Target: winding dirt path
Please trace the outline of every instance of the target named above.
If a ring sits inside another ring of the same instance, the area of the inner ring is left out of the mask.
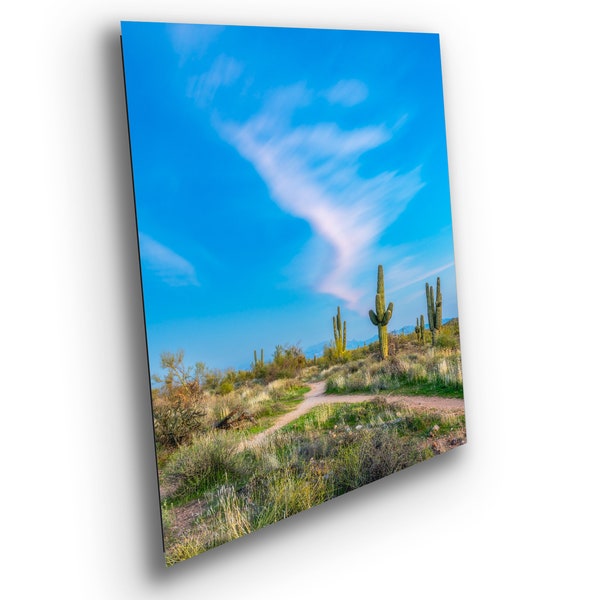
[[[362,394],[344,395],[333,394],[325,395],[325,381],[310,384],[311,390],[305,394],[305,399],[293,410],[279,417],[271,427],[259,433],[244,443],[245,448],[257,446],[263,442],[266,437],[309,411],[313,408],[322,404],[345,403],[357,403],[372,400],[377,397],[385,399],[389,404],[401,404],[415,408],[431,408],[446,411],[464,411],[464,399],[422,396],[412,396],[376,394],[366,395]]]

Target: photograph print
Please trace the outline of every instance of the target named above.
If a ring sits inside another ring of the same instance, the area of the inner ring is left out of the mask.
[[[466,433],[439,35],[424,33],[122,22],[121,31],[157,466],[166,565],[170,566],[464,444]]]

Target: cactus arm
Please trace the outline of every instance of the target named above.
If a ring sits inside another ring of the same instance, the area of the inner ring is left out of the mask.
[[[435,328],[435,314],[434,309],[433,288],[427,282],[426,285],[427,310],[428,317],[429,327],[432,332]]]
[[[442,325],[442,297],[440,279],[438,276],[437,280],[436,299],[436,329],[441,329]]]

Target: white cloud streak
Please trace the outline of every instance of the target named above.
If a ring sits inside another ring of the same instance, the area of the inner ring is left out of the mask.
[[[224,27],[213,25],[206,25],[202,26],[186,24],[174,24],[166,24],[166,30],[175,51],[181,58],[183,62],[192,55],[199,57],[203,56],[207,51],[209,47],[223,31]]]
[[[390,279],[400,282],[396,285],[390,286],[390,291],[394,292],[405,288],[420,282],[424,282],[428,277],[437,276],[444,271],[454,266],[454,261],[453,261],[441,266],[431,269],[424,273],[416,269],[407,270],[402,263],[396,268],[391,270]]]
[[[219,88],[223,86],[228,86],[234,83],[239,77],[243,70],[242,64],[233,58],[225,55],[220,55],[214,62],[208,71],[198,76],[194,76],[190,78],[187,92],[188,96],[193,98],[199,106],[206,107],[214,98]]]
[[[158,278],[171,287],[192,286],[200,286],[195,270],[192,264],[169,248],[161,244],[142,232],[139,233],[140,252],[143,267],[154,273]]]
[[[324,93],[328,101],[333,104],[339,104],[346,107],[352,107],[364,101],[368,95],[368,88],[364,83],[358,80],[341,80],[335,85]]]
[[[334,296],[346,302],[351,309],[364,311],[364,290],[357,283],[372,265],[373,248],[383,232],[399,215],[423,185],[419,167],[404,175],[390,170],[366,179],[359,174],[360,157],[365,153],[384,144],[393,134],[383,125],[368,126],[346,131],[331,123],[292,126],[289,119],[293,110],[310,102],[312,95],[302,83],[280,90],[271,96],[261,112],[240,125],[215,119],[215,125],[221,136],[238,150],[255,168],[267,185],[274,200],[282,209],[308,222],[315,233],[334,249],[334,258],[327,273],[317,283],[317,290]]]

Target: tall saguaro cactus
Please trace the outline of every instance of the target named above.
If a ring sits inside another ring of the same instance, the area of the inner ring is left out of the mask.
[[[339,305],[337,308],[337,316],[333,316],[333,327],[335,346],[336,357],[342,357],[346,349],[346,322],[344,319],[342,327],[341,311]]]
[[[387,326],[392,316],[393,308],[393,303],[390,302],[386,310],[385,305],[384,278],[383,265],[378,265],[377,290],[375,300],[376,311],[370,310],[369,315],[371,321],[378,329],[380,352],[382,359],[386,359],[388,355],[388,349]]]
[[[426,292],[428,315],[429,327],[432,334],[432,345],[436,345],[437,337],[442,325],[442,297],[440,279],[438,276],[437,280],[436,293],[435,301],[434,302],[433,287],[426,283]]]
[[[417,340],[421,342],[424,342],[424,333],[425,329],[424,322],[424,316],[420,314],[420,321],[418,317],[417,316],[416,323],[415,332],[417,335]]]
[[[264,367],[264,349],[261,348],[260,355],[260,362],[257,357],[257,352],[258,351],[254,350],[254,360],[253,367],[256,368],[260,368]]]

